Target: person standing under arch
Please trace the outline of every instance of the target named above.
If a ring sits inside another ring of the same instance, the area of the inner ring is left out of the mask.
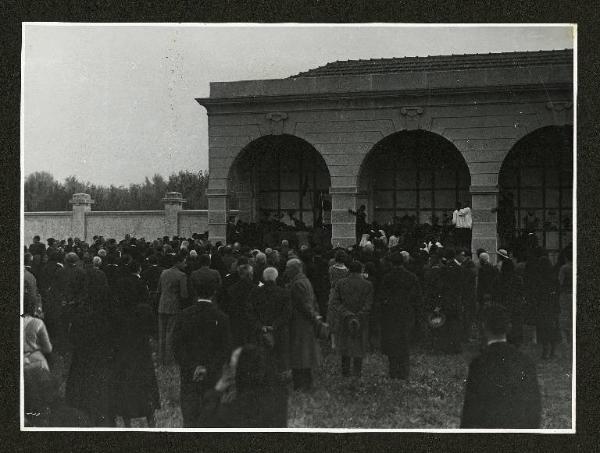
[[[359,244],[362,238],[362,235],[368,233],[368,225],[366,219],[367,214],[366,213],[366,205],[361,205],[357,211],[350,209],[349,208],[348,212],[356,217],[356,243]]]

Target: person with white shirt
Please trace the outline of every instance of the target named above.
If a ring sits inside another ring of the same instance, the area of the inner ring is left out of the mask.
[[[463,206],[462,202],[457,202],[456,207],[453,213],[452,223],[455,228],[455,237],[456,245],[471,250],[471,245],[472,217],[471,208],[467,206]]]

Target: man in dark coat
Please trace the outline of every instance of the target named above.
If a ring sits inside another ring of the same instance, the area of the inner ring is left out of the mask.
[[[198,257],[199,268],[191,273],[189,279],[189,285],[192,293],[192,297],[194,296],[193,292],[193,288],[197,286],[212,285],[218,288],[223,283],[219,271],[210,268],[211,262],[210,255],[204,254]]]
[[[506,335],[509,317],[503,307],[494,305],[484,311],[484,329],[487,340],[487,349],[471,362],[466,385],[465,397],[461,421],[461,428],[532,429],[540,428],[541,410],[541,397],[534,363],[506,341]]]
[[[461,342],[463,335],[463,300],[462,296],[463,292],[463,269],[460,261],[462,252],[449,248],[444,251],[447,263],[444,268],[441,276],[443,280],[441,306],[442,312],[446,317],[446,321],[440,334],[443,338],[442,345],[445,353],[459,354],[462,350]]]
[[[461,249],[458,254],[458,259],[461,264],[462,280],[461,299],[461,303],[463,307],[463,338],[467,341],[470,339],[477,310],[477,270],[475,265],[471,258],[467,249]]]
[[[253,288],[249,296],[249,304],[251,308],[253,327],[255,338],[253,342],[264,346],[268,352],[272,352],[278,371],[285,372],[290,369],[290,349],[289,326],[292,312],[290,294],[288,290],[277,285],[278,270],[273,267],[267,267],[263,272],[264,285]]]
[[[130,418],[136,418],[145,417],[150,428],[155,426],[154,411],[160,407],[160,400],[157,382],[149,339],[154,332],[156,319],[149,304],[149,294],[147,285],[140,275],[141,265],[137,261],[130,258],[130,262],[124,267],[120,285],[116,312],[118,320],[117,325],[116,351],[115,358],[114,413],[123,417],[125,426],[130,426]]]
[[[173,335],[173,342],[175,358],[180,368],[180,398],[184,427],[198,427],[198,418],[201,412],[203,395],[209,390],[213,388],[220,377],[223,367],[229,360],[232,351],[230,325],[228,316],[219,309],[213,302],[217,288],[211,284],[194,287],[194,291],[196,295],[194,303],[177,315]]]
[[[62,331],[59,335],[67,339],[72,320],[72,316],[85,299],[86,295],[86,277],[85,272],[79,265],[79,258],[74,252],[70,252],[64,257],[64,270],[56,275],[61,280],[56,284],[59,291],[59,299],[61,306],[61,321],[60,323]]]
[[[90,417],[93,426],[110,427],[115,425],[112,403],[113,363],[116,342],[118,341],[118,332],[111,293],[108,286],[106,277],[103,272],[93,266],[86,268],[86,285],[88,289],[85,303],[75,313],[70,333],[70,339],[73,346],[73,352],[65,392],[67,401],[70,405],[83,411]]]
[[[250,308],[248,298],[250,293],[256,286],[253,281],[253,267],[247,264],[238,266],[237,272],[239,277],[239,281],[228,288],[224,297],[219,301],[219,305],[222,311],[228,315],[230,321],[233,340],[233,349],[245,344],[250,340],[252,324],[250,318]]]
[[[484,301],[489,300],[494,297],[494,283],[497,277],[498,272],[497,268],[490,263],[490,255],[486,252],[479,253],[479,263],[477,287],[477,300],[479,309],[482,309],[484,305]]]
[[[319,326],[321,317],[318,313],[318,309],[311,283],[303,272],[302,262],[298,259],[290,259],[286,265],[286,271],[289,289],[291,294],[292,308],[292,315],[290,327],[290,349],[292,374],[295,390],[302,390],[306,391],[312,389],[312,369],[318,367],[321,361],[321,354],[317,339],[316,331]]]
[[[362,277],[362,266],[360,262],[354,260],[349,266],[350,275],[338,281],[332,292],[332,302],[338,315],[340,323],[338,331],[337,349],[341,356],[342,376],[349,376],[351,361],[353,361],[353,375],[360,376],[362,368],[362,360],[368,347],[368,318],[373,302],[373,284]]]
[[[158,284],[160,276],[165,269],[158,264],[158,255],[152,255],[148,257],[148,267],[142,271],[141,276],[148,286],[150,297],[150,304],[155,314],[158,314],[158,303],[160,295],[158,291]]]
[[[408,379],[409,373],[409,339],[410,329],[414,325],[415,307],[422,306],[422,297],[420,285],[417,277],[405,269],[406,259],[399,253],[395,253],[391,256],[392,270],[383,277],[380,295],[382,307],[382,347],[384,354],[388,355],[390,376],[392,378]]]

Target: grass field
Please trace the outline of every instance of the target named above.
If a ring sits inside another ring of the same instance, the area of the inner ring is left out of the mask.
[[[379,354],[372,354],[366,357],[361,378],[342,378],[339,368],[339,357],[334,354],[326,354],[322,367],[317,373],[314,390],[309,393],[292,392],[290,397],[288,419],[290,428],[429,428],[455,428],[459,426],[469,361],[477,354],[477,345],[468,345],[463,354],[452,356],[435,354],[417,349],[411,353],[411,375],[408,382],[387,379],[387,359]],[[571,351],[564,345],[560,346],[557,358],[549,361],[539,361],[540,350],[536,344],[529,344],[523,347],[523,351],[536,361],[542,394],[542,428],[571,429]],[[182,427],[182,421],[179,406],[179,377],[176,367],[157,369],[162,403],[162,407],[156,414],[158,427]],[[133,420],[133,426],[145,426],[145,419]]]

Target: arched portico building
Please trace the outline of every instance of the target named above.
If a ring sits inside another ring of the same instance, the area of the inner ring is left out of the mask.
[[[306,205],[303,197],[282,195],[293,186],[296,194],[303,192],[305,168],[324,175],[323,162],[328,170],[331,204],[331,242],[333,246],[349,246],[355,242],[355,218],[348,211],[364,204],[369,207],[369,220],[384,221],[390,217],[412,213],[423,223],[448,214],[458,199],[471,204],[473,221],[471,249],[486,248],[494,258],[499,245],[497,210],[503,184],[500,180],[501,167],[506,157],[509,167],[513,148],[530,148],[517,143],[538,128],[543,136],[547,126],[573,125],[573,53],[569,49],[557,51],[519,52],[334,62],[286,79],[211,83],[210,97],[197,100],[207,109],[209,130],[209,231],[213,241],[224,240],[230,202],[238,204],[245,219],[255,220],[261,209],[273,212],[293,207],[310,221],[315,203],[310,195]],[[263,175],[274,171],[274,160],[248,157],[262,155],[256,149],[274,145],[279,139],[285,148],[299,146],[306,155],[320,155],[322,162],[305,165],[305,159],[292,152],[277,163],[295,169],[294,177],[278,179],[284,186],[271,187]],[[322,193],[327,186],[324,178],[309,179],[313,193]],[[553,246],[554,236],[544,235],[547,247]],[[543,204],[538,207],[551,217],[550,206]],[[567,206],[560,205],[561,212],[567,212]],[[251,173],[255,185],[248,183]]]

